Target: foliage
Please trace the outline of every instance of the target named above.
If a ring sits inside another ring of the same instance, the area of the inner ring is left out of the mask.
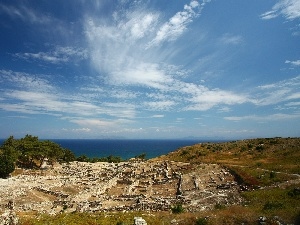
[[[76,160],[76,156],[75,155],[71,150],[67,149],[63,149],[63,154],[62,161],[65,162],[71,162]]]
[[[13,159],[6,155],[2,154],[1,156],[0,154],[0,178],[7,178],[11,172],[12,173],[14,171],[15,167]]]
[[[177,214],[185,212],[184,211],[184,209],[182,205],[180,204],[178,204],[174,206],[171,208],[172,213]]]
[[[89,157],[85,155],[82,155],[78,157],[77,156],[76,160],[82,162],[88,162],[92,163],[101,162],[118,163],[122,161],[122,158],[118,156],[115,156],[111,155],[107,157],[101,157],[97,158],[99,157],[89,158]]]
[[[73,160],[75,157],[73,153],[70,150],[64,149],[58,144],[48,140],[40,141],[37,137],[30,135],[26,135],[25,137],[18,140],[11,136],[6,140],[4,142],[0,148],[1,153],[6,156],[15,164],[21,167],[30,168],[41,168],[46,158],[50,164],[52,164],[58,161],[64,161],[64,162]]]
[[[218,203],[216,204],[215,205],[215,209],[225,209],[226,207],[224,204]]]
[[[208,223],[207,219],[202,217],[200,218],[198,218],[195,223],[195,225],[207,225]]]
[[[146,158],[146,153],[142,153],[142,154],[135,156],[135,158],[143,160],[147,159]]]

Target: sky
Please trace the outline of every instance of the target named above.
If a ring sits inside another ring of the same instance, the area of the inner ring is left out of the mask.
[[[23,0],[0,0],[0,138],[7,138],[12,135],[17,138],[23,137],[27,134],[49,139],[60,138],[120,138],[143,139],[214,138],[237,139],[264,137],[300,137],[300,0],[161,0]]]

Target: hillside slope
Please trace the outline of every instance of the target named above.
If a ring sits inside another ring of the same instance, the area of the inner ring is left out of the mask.
[[[236,180],[241,186],[244,191],[242,194],[245,200],[245,208],[255,214],[260,215],[267,215],[270,217],[278,216],[292,222],[296,221],[296,224],[300,223],[300,138],[262,138],[258,139],[253,139],[227,142],[225,143],[200,143],[193,146],[184,147],[159,158],[161,160],[168,160],[186,162],[193,164],[208,163],[216,163],[228,169],[234,175]]]

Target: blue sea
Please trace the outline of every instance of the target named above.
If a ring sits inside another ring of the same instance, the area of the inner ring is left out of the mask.
[[[61,147],[66,148],[74,152],[77,157],[81,155],[85,155],[91,158],[94,157],[106,157],[112,155],[121,157],[123,159],[128,159],[144,153],[146,154],[146,159],[152,158],[172,152],[181,147],[193,145],[202,142],[202,143],[207,141],[193,140],[174,140],[176,139],[168,140],[148,140],[115,139],[117,140],[111,139],[52,139],[53,142],[58,143]],[[0,140],[0,144],[2,144],[4,140]],[[209,140],[212,142],[216,142],[218,141],[213,141]]]
[[[97,157],[106,157],[111,155],[120,157],[123,159],[129,159],[141,154],[145,153],[147,159],[152,158],[172,152],[181,147],[193,145],[198,143],[209,142],[202,140],[192,140],[188,139],[178,140],[179,139],[166,140],[162,139],[158,140],[142,140],[138,139],[134,140],[130,139],[53,139],[50,140],[60,145],[61,147],[66,148],[74,152],[77,157],[82,155],[86,155],[90,158]],[[0,146],[3,143],[4,139],[0,139]],[[220,142],[215,140],[208,140],[211,142]]]
[[[123,159],[128,159],[144,153],[145,153],[147,159],[156,157],[161,155],[166,154],[177,149],[181,147],[193,145],[200,142],[195,140],[127,140],[119,139],[113,140],[107,139],[102,140],[97,139],[91,140],[85,140],[81,139],[77,140],[63,139],[56,140],[51,140],[59,144],[63,147],[69,149],[74,152],[76,156],[85,155],[89,157],[106,157],[110,155],[119,156]]]

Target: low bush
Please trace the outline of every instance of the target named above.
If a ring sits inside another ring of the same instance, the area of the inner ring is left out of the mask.
[[[185,212],[184,211],[184,210],[181,204],[178,204],[174,206],[171,208],[172,213],[176,214],[181,213]]]
[[[195,225],[207,225],[208,223],[207,219],[202,217],[203,218],[198,218],[195,223]]]

